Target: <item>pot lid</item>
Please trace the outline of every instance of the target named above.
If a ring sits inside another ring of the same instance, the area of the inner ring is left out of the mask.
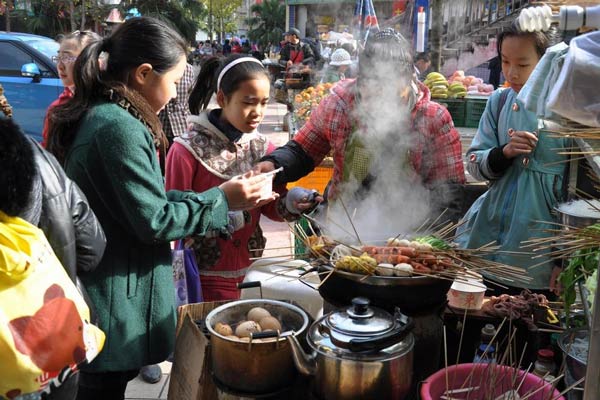
[[[311,327],[308,338],[309,344],[317,350],[325,352],[346,353],[368,353],[373,354],[381,351],[394,352],[401,349],[397,346],[409,332],[412,327],[412,320],[404,315],[397,309],[394,315],[374,307],[370,307],[368,298],[358,297],[352,300],[352,304],[349,308],[331,313],[323,317]]]
[[[357,297],[352,300],[352,306],[344,310],[329,314],[325,322],[328,326],[331,329],[349,336],[363,336],[367,335],[371,336],[389,332],[394,325],[394,321],[391,315],[386,311],[376,308],[369,307],[370,302],[367,298],[361,297]]]

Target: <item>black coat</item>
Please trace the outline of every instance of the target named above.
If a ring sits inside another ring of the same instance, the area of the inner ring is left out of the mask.
[[[22,217],[40,228],[46,236],[53,250],[70,277],[76,283],[77,271],[91,271],[97,266],[103,255],[106,244],[104,233],[84,194],[75,183],[68,178],[56,159],[36,142],[30,138],[38,173],[33,187],[27,214]]]

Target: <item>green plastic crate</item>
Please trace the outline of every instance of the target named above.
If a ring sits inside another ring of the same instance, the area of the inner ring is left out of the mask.
[[[484,111],[487,103],[487,99],[466,99],[465,112],[465,127],[473,128],[477,128],[479,126],[479,122]]]
[[[459,127],[463,127],[465,123],[465,116],[466,112],[464,99],[442,99],[438,100],[438,103],[446,107],[451,116],[453,120],[454,126]]]

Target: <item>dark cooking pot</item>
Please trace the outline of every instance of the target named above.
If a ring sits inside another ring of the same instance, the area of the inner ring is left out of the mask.
[[[412,320],[398,311],[392,315],[383,310],[370,306],[368,299],[359,297],[352,300],[352,306],[344,310],[329,313],[313,323],[309,329],[306,338],[309,346],[312,350],[311,354],[306,354],[295,336],[290,336],[295,363],[301,373],[314,376],[314,390],[317,397],[324,399],[350,400],[355,399],[403,399],[409,391],[412,383],[414,338],[410,331],[412,327]]]
[[[328,274],[320,274],[320,278],[326,280],[319,286],[319,292],[326,301],[334,305],[349,304],[354,297],[361,296],[368,297],[373,305],[386,309],[398,307],[404,312],[413,313],[425,312],[438,308],[447,301],[447,294],[452,284],[452,280],[420,276],[404,277],[368,276],[333,269],[330,265],[319,266],[321,272],[333,271],[332,275],[327,278]]]
[[[297,335],[304,336],[309,323],[308,315],[297,306],[281,301],[261,299],[235,301],[225,304],[215,309],[206,316],[206,326],[211,336],[211,349],[212,371],[214,378],[222,385],[232,390],[243,393],[254,394],[272,393],[292,385],[297,375],[289,340],[285,337],[293,332]],[[246,315],[250,309],[256,307],[262,307],[279,320],[282,326],[282,333],[278,336],[277,332],[266,335],[262,333],[251,336],[250,340],[244,342],[224,336],[216,332],[214,328],[218,322],[234,325],[238,322],[246,319]],[[275,337],[264,341],[259,338],[265,336]]]

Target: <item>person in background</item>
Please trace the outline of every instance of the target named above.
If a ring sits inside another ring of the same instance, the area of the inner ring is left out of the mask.
[[[280,58],[279,62],[288,69],[293,65],[301,64],[308,65],[314,64],[315,61],[313,52],[310,46],[306,43],[302,43],[300,40],[300,31],[295,28],[291,28],[290,30],[284,33],[285,43],[280,52]]]
[[[431,66],[431,59],[429,53],[422,52],[416,54],[415,59],[415,72],[419,80],[423,80],[423,77]]]
[[[227,38],[224,42],[222,51],[224,56],[228,56],[231,54],[232,48],[230,44],[230,40],[228,39]]]
[[[200,55],[204,57],[209,57],[214,56],[215,52],[212,45],[210,40],[206,40],[202,45],[199,50]]]
[[[92,312],[94,307],[78,277],[79,273],[93,271],[99,263],[105,250],[106,242],[104,233],[84,194],[74,182],[69,179],[55,158],[30,137],[26,136],[12,120],[0,117],[0,185],[3,189],[0,194],[0,210],[12,216],[17,216],[40,228],[44,233],[50,245],[69,276],[79,289]],[[71,376],[58,387],[53,390],[47,400],[74,400],[77,394],[78,374]]]
[[[353,63],[350,54],[345,50],[340,48],[336,50],[332,53],[330,62],[321,80],[321,83],[334,83],[346,79],[345,74],[349,67]]]
[[[208,59],[202,67],[190,96],[190,108],[194,114],[191,118],[188,133],[176,139],[167,157],[166,180],[167,189],[203,191],[219,186],[224,182],[248,171],[263,156],[276,147],[256,130],[263,118],[269,100],[270,86],[269,76],[262,63],[254,58],[233,55],[221,62],[218,58]],[[281,196],[278,200],[246,213],[237,213],[235,220],[239,221],[230,237],[225,238],[193,236],[186,241],[186,245],[194,249],[200,274],[204,301],[213,301],[239,299],[240,292],[236,285],[242,282],[253,257],[261,257],[266,242],[259,224],[262,214],[275,221],[298,220],[300,206],[287,196],[284,184],[274,188]],[[207,110],[207,105],[214,94],[220,108]]]
[[[62,104],[72,98],[75,90],[73,78],[73,66],[78,56],[81,52],[88,44],[101,40],[99,35],[91,31],[74,31],[76,32],[61,36],[60,45],[57,56],[53,58],[56,62],[59,76],[64,87],[63,91],[55,101],[50,104],[49,110],[56,106]],[[42,136],[42,145],[45,149],[48,139],[49,123],[47,114],[44,121]]]
[[[489,71],[490,71],[488,83],[494,86],[494,89],[497,89],[500,85],[502,66],[499,55],[489,60],[488,67]]]
[[[502,32],[497,38],[497,47],[502,66],[502,70],[509,87],[496,90],[490,97],[480,121],[477,132],[466,155],[468,172],[477,180],[490,182],[489,190],[476,200],[463,218],[464,224],[459,227],[456,241],[463,248],[477,248],[494,241],[501,249],[490,258],[494,261],[527,269],[528,275],[533,279],[529,282],[510,280],[482,271],[491,294],[505,293],[518,294],[525,288],[551,296],[549,289],[553,287],[553,266],[548,256],[541,252],[535,259],[527,254],[519,254],[522,241],[550,235],[544,231],[554,228],[555,217],[552,211],[562,198],[563,179],[566,166],[564,156],[559,155],[561,149],[567,147],[567,139],[535,134],[540,126],[535,113],[526,110],[517,97],[548,46],[548,39],[543,33],[520,32],[515,26]]]
[[[234,39],[232,43],[231,53],[235,54],[239,54],[242,53],[242,47],[239,41],[240,40]]]
[[[186,131],[186,122],[187,118],[190,114],[188,102],[189,92],[192,86],[194,78],[194,71],[192,66],[187,64],[182,78],[177,85],[177,96],[168,103],[158,114],[164,131],[170,146],[175,138],[180,136]]]
[[[80,56],[74,78],[77,90],[70,101],[54,108],[50,114],[51,128],[48,147],[63,165],[69,177],[75,181],[86,195],[106,233],[107,248],[97,269],[79,275],[94,304],[98,317],[99,327],[108,334],[103,352],[80,372],[78,400],[108,399],[123,400],[128,381],[138,375],[140,367],[164,361],[172,351],[175,338],[175,302],[170,242],[192,235],[205,235],[211,232],[228,232],[228,211],[250,209],[273,201],[277,196],[262,196],[263,176],[254,176],[250,173],[202,193],[165,190],[158,154],[164,154],[167,141],[156,114],[176,95],[177,85],[185,73],[187,44],[175,31],[163,22],[152,18],[143,17],[130,19],[117,27],[111,35],[86,47]],[[107,52],[106,62],[101,64],[98,57]]]

